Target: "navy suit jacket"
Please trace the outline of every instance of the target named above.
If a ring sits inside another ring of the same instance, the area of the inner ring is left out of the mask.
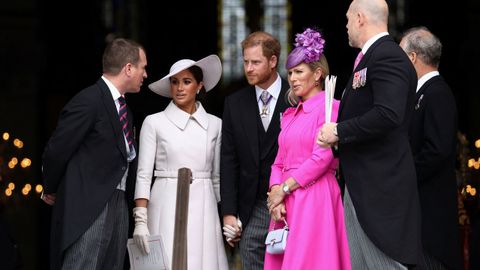
[[[371,241],[388,256],[401,263],[414,265],[418,263],[421,256],[420,221],[420,211],[414,162],[409,143],[408,130],[414,107],[414,96],[417,82],[416,73],[412,64],[404,52],[390,36],[384,36],[373,43],[357,66],[348,82],[340,104],[337,131],[339,136],[338,153],[340,164],[340,172],[351,197],[361,226]],[[355,73],[364,70],[364,84],[353,89]]]
[[[45,194],[56,193],[56,201],[53,207],[52,216],[51,239],[51,269],[59,269],[63,252],[73,243],[88,229],[104,208],[128,168],[130,173],[127,178],[126,195],[127,202],[133,202],[133,194],[136,171],[136,159],[128,164],[126,146],[117,110],[112,96],[107,86],[103,80],[99,79],[97,83],[83,90],[73,97],[62,110],[57,127],[47,144],[43,154],[43,171]],[[128,112],[128,118],[131,130],[133,121],[131,112]],[[137,142],[133,143],[138,152]]]

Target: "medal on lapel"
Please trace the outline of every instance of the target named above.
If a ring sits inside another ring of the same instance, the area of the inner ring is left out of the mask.
[[[367,68],[365,68],[361,70],[354,73],[353,81],[352,84],[352,88],[355,89],[365,86],[366,82],[367,72]]]
[[[420,107],[420,105],[424,95],[422,93],[418,100],[415,106],[415,110],[418,110]]]

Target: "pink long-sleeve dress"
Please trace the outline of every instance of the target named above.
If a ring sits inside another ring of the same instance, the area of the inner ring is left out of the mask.
[[[338,162],[333,156],[331,149],[319,147],[316,143],[316,137],[319,130],[325,121],[325,92],[322,91],[304,102],[300,102],[296,108],[289,108],[284,112],[279,137],[279,149],[271,171],[270,186],[282,184],[288,177],[293,177],[301,187],[285,197],[286,213],[286,219],[290,228],[285,254],[274,255],[266,253],[264,269],[269,270],[313,269],[346,270],[351,270],[349,251],[344,220],[344,213],[340,189],[335,177],[335,172]],[[338,110],[338,101],[334,100],[332,112],[332,122],[336,121]],[[276,224],[276,228],[280,228],[284,225],[282,221]],[[270,225],[270,230],[275,225],[273,220]]]

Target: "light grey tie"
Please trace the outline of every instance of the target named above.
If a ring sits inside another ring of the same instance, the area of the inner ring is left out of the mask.
[[[263,90],[261,95],[260,98],[262,102],[262,109],[260,113],[261,118],[263,126],[265,130],[265,132],[268,128],[270,120],[269,113],[269,103],[272,98],[272,97],[267,90]]]

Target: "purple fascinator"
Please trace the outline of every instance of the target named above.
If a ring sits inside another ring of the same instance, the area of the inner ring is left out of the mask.
[[[325,41],[322,37],[320,33],[314,30],[307,28],[304,32],[300,34],[296,34],[295,43],[295,47],[303,47],[303,51],[305,55],[304,62],[308,63],[320,60],[320,56],[323,52]]]
[[[295,48],[290,54],[287,59],[287,69],[297,65],[302,62],[309,63],[319,61],[324,49],[325,41],[320,33],[308,27],[303,33],[296,34],[295,43]]]

